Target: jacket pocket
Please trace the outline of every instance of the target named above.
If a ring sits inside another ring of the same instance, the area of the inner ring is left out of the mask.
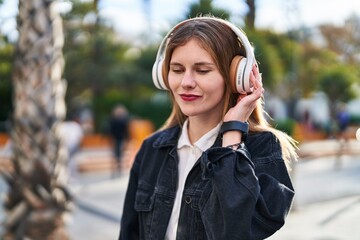
[[[139,183],[135,198],[134,209],[137,211],[139,219],[139,229],[140,239],[146,240],[149,239],[155,239],[152,235],[153,224],[154,214],[153,207],[154,209],[154,187],[145,183]]]
[[[144,183],[139,183],[138,188],[136,194],[134,207],[136,211],[141,212],[148,212],[152,210],[154,203],[154,187],[148,184]]]

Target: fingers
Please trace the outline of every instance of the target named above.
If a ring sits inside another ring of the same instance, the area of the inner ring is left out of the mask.
[[[237,103],[242,102],[241,105],[249,105],[254,102],[256,103],[256,101],[260,98],[261,98],[263,92],[263,88],[260,86],[258,87],[254,87],[254,89],[252,93],[250,94],[241,94],[238,96]]]
[[[252,82],[254,89],[256,89],[262,87],[262,81],[261,72],[260,74],[256,64],[254,64],[252,70],[250,74],[250,81]]]
[[[252,71],[253,71],[255,78],[260,82],[262,82],[261,73],[260,73],[258,68],[256,64],[254,64],[253,67]]]
[[[247,94],[241,94],[238,96],[237,103],[241,101],[243,98],[247,96]]]

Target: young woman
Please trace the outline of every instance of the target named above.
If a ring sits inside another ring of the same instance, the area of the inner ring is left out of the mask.
[[[263,90],[261,76],[246,39],[241,31],[227,21],[211,17],[198,17],[180,23],[171,30],[164,40],[159,55],[156,62],[155,71],[156,85],[168,89],[173,102],[173,111],[163,128],[145,140],[135,159],[131,172],[124,206],[119,239],[125,240],[144,239],[210,239],[216,240],[243,239],[265,239],[282,227],[292,203],[294,191],[288,172],[287,163],[296,157],[294,142],[289,136],[270,127],[265,118],[262,103]]]

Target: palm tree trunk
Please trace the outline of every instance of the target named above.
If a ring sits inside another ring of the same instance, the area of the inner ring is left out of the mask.
[[[16,48],[13,72],[13,79],[14,93],[13,100],[14,108],[11,138],[13,149],[12,163],[14,170],[10,173],[2,173],[9,185],[9,191],[4,205],[6,212],[4,226],[6,231],[4,239],[68,239],[63,219],[64,214],[68,211],[71,204],[71,197],[65,186],[65,169],[67,157],[67,153],[59,134],[58,127],[65,115],[65,103],[64,98],[66,86],[65,82],[62,78],[64,63],[62,52],[63,43],[62,20],[58,13],[54,11],[54,0],[19,0],[19,11],[17,20],[19,36]]]

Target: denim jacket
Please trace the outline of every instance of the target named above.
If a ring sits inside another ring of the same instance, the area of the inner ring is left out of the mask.
[[[219,240],[225,240],[238,239],[242,240],[265,239],[282,227],[291,206],[294,195],[294,191],[282,154],[280,145],[275,135],[270,132],[261,132],[249,135],[243,148],[236,150],[229,148],[221,147],[221,139],[219,135],[212,147],[205,151],[195,164],[187,177],[183,193],[177,232],[177,240],[200,240],[204,239]],[[182,130],[178,126],[155,133],[144,141],[136,157],[131,170],[124,206],[119,239],[124,240],[137,240],[164,239],[173,206],[177,188],[178,170],[177,141]]]

